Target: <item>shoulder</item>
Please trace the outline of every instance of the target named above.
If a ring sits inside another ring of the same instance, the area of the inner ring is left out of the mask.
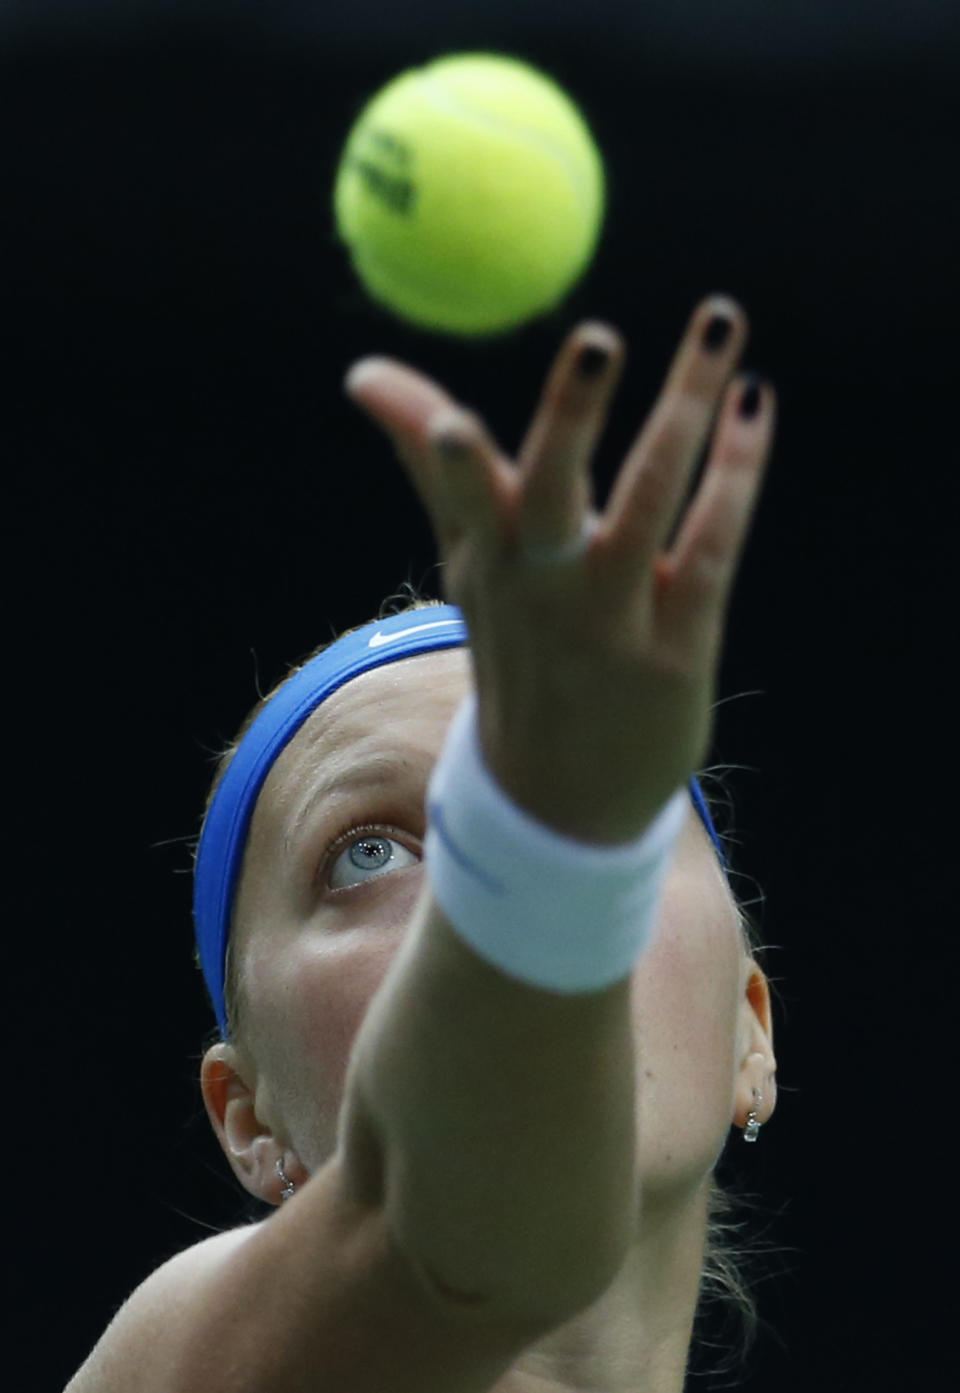
[[[114,1388],[114,1383],[124,1372],[129,1351],[139,1362],[160,1354],[163,1335],[176,1311],[189,1308],[208,1279],[256,1236],[265,1220],[211,1235],[174,1255],[149,1274],[117,1312],[91,1354],[65,1389],[63,1393],[84,1393],[101,1388]]]
[[[266,1221],[257,1222],[217,1233],[186,1248],[164,1262],[149,1275],[133,1295],[143,1303],[155,1297],[176,1291],[182,1295],[185,1290],[183,1284],[202,1277],[221,1266],[256,1236]]]
[[[248,1224],[216,1233],[196,1243],[176,1254],[153,1273],[154,1276],[172,1264],[181,1264],[187,1266],[194,1264],[201,1266],[207,1262],[212,1263],[228,1256],[256,1235],[269,1220],[265,1219],[258,1222]]]
[[[305,1393],[348,1388],[359,1393],[485,1393],[507,1372],[525,1347],[546,1332],[540,1325],[498,1319],[453,1305],[439,1295],[397,1243],[384,1210],[357,1203],[337,1157],[308,1181],[295,1198],[260,1222],[210,1236],[163,1263],[132,1293],[64,1393],[237,1393],[237,1370],[243,1370],[243,1388],[272,1393]]]

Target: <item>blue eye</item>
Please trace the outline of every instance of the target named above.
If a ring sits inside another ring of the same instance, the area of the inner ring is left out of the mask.
[[[417,863],[417,857],[395,838],[374,827],[363,829],[351,829],[348,838],[340,837],[331,848],[327,861],[329,868],[329,889],[342,889],[365,882],[390,868],[401,869]],[[338,867],[343,867],[343,878],[340,884],[335,883]],[[337,853],[338,845],[343,848]]]

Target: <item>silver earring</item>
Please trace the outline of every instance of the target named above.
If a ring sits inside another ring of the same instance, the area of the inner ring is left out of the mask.
[[[746,1127],[744,1133],[744,1141],[752,1143],[756,1141],[758,1137],[761,1125],[758,1120],[757,1111],[762,1102],[762,1093],[755,1089],[751,1089],[756,1099],[755,1105],[748,1115]]]
[[[283,1184],[283,1188],[281,1191],[281,1197],[282,1201],[286,1201],[294,1195],[295,1191],[295,1187],[285,1174],[281,1160],[277,1158],[276,1165],[276,1170],[279,1177]]]

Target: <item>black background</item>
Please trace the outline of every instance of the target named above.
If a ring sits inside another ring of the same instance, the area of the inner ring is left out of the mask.
[[[692,306],[713,290],[735,295],[752,320],[745,363],[776,383],[780,421],[773,461],[737,583],[720,683],[714,762],[731,764],[739,893],[755,900],[777,985],[778,1111],[754,1148],[730,1141],[735,1173],[776,1217],[766,1238],[786,1249],[756,1293],[769,1325],[741,1387],[777,1391],[936,1388],[951,1378],[940,1249],[949,1263],[954,1175],[947,1173],[955,844],[951,822],[958,311],[956,149],[960,27],[945,7],[710,7],[592,8],[555,24],[541,4],[501,18],[496,6],[422,7],[418,22],[356,4],[325,20],[324,7],[138,7],[62,10],[11,6],[0,31],[3,405],[7,731],[7,1201],[14,1218],[15,1349],[31,1371],[18,1388],[60,1389],[122,1301],[166,1257],[234,1219],[241,1196],[207,1124],[195,1078],[211,1018],[191,956],[189,852],[216,750],[287,665],[344,627],[366,621],[404,580],[440,595],[430,524],[380,433],[342,395],[342,375],[357,356],[387,352],[428,371],[487,420],[507,450],[518,444],[561,338],[582,318],[608,319],[627,336],[629,363],[594,471],[600,503],[655,396]],[[549,71],[580,104],[605,155],[609,216],[594,267],[556,313],[483,345],[420,332],[367,300],[334,233],[329,196],[342,142],[361,105],[396,72],[449,51],[508,51]]]

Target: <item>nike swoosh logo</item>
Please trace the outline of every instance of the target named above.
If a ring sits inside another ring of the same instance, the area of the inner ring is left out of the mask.
[[[379,631],[370,637],[367,647],[376,648],[389,643],[394,643],[412,634],[441,627],[458,625],[461,621],[449,619],[442,621],[436,621],[407,628],[386,636]]]

